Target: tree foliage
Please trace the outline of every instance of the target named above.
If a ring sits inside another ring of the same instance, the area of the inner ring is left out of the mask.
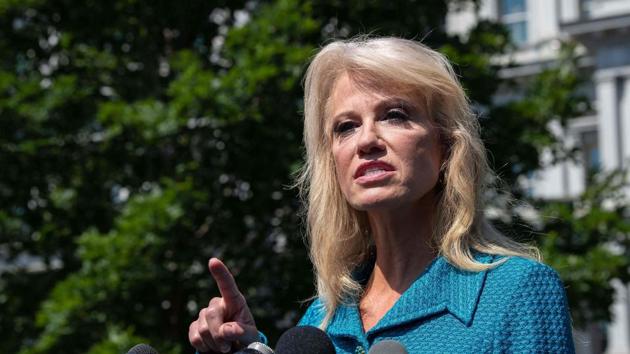
[[[543,230],[545,236],[541,241],[541,248],[545,254],[547,263],[558,270],[567,287],[567,292],[573,315],[573,322],[579,324],[610,319],[609,307],[613,302],[615,294],[611,279],[621,280],[624,284],[630,282],[630,273],[628,269],[630,256],[630,222],[628,218],[627,197],[624,193],[627,182],[624,171],[615,171],[601,174],[576,200],[550,202],[543,206],[543,214],[546,218]]]
[[[221,256],[235,274],[260,326],[273,338],[296,321],[303,310],[300,302],[313,294],[311,267],[305,248],[296,191],[288,187],[301,161],[301,80],[305,66],[315,49],[331,37],[348,37],[359,33],[390,34],[420,39],[444,52],[454,61],[472,101],[478,109],[495,165],[514,193],[519,191],[518,178],[540,167],[539,152],[558,143],[546,126],[551,119],[570,117],[579,105],[572,89],[579,84],[571,74],[551,70],[534,83],[523,101],[497,104],[492,97],[500,87],[499,68],[491,58],[510,49],[506,29],[489,22],[480,22],[466,38],[448,36],[443,27],[447,7],[457,1],[435,0],[419,2],[395,1],[190,1],[182,4],[169,1],[0,1],[0,190],[0,334],[0,352],[43,353],[119,353],[145,340],[166,353],[188,352],[187,326],[217,291],[205,265],[209,256]],[[617,256],[612,263],[602,261],[611,257],[600,236],[615,237],[626,253],[628,229],[618,211],[589,202],[600,194],[589,192],[580,201],[539,207],[554,219],[537,230],[543,249],[568,283],[573,305],[585,304],[604,319],[609,301],[593,302],[588,289],[605,286],[611,277],[627,278],[627,259]],[[552,83],[564,76],[566,91],[557,91]],[[507,226],[518,227],[520,222],[513,220]]]

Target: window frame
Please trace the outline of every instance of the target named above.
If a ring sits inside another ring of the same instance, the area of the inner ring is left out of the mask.
[[[505,7],[504,2],[510,0],[497,0],[497,9],[498,17],[499,21],[505,25],[510,32],[510,36],[512,43],[518,47],[522,47],[529,43],[530,37],[529,31],[528,10],[528,0],[522,0],[523,4],[523,10],[515,12],[507,13],[504,12]],[[516,25],[522,23],[524,26],[524,40],[517,40],[515,34],[516,32],[512,30],[512,26]]]

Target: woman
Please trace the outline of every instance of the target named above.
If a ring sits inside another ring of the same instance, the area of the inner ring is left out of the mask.
[[[475,116],[471,113],[468,101],[448,61],[440,54],[414,41],[392,38],[378,38],[334,42],[324,47],[310,64],[305,81],[305,124],[306,164],[299,181],[308,209],[308,231],[317,280],[317,297],[299,324],[314,325],[326,330],[339,353],[365,353],[375,343],[385,339],[398,340],[411,353],[457,352],[573,352],[570,321],[563,287],[554,271],[538,262],[538,254],[534,248],[513,242],[493,229],[483,215],[483,199],[485,184],[491,177]],[[221,290],[222,298],[214,298],[191,325],[189,335],[192,344],[200,351],[226,352],[234,340],[244,344],[259,339],[255,323],[229,272],[220,261],[213,259],[208,265]]]

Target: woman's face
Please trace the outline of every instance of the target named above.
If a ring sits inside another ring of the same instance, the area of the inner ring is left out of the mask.
[[[434,205],[433,191],[438,179],[442,160],[438,129],[434,127],[424,108],[417,104],[418,99],[387,88],[371,90],[357,86],[348,75],[344,73],[335,83],[328,106],[327,128],[332,137],[332,148],[338,181],[342,192],[349,204],[357,210],[395,209],[406,205],[421,204]]]

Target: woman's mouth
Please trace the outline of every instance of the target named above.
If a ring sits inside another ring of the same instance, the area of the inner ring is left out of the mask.
[[[365,185],[371,184],[382,181],[389,178],[390,176],[394,174],[394,170],[393,166],[389,164],[382,161],[370,161],[360,165],[356,172],[354,176],[355,180],[358,184]]]
[[[363,176],[371,176],[376,175],[381,173],[386,172],[386,170],[379,168],[370,168],[364,172]]]

